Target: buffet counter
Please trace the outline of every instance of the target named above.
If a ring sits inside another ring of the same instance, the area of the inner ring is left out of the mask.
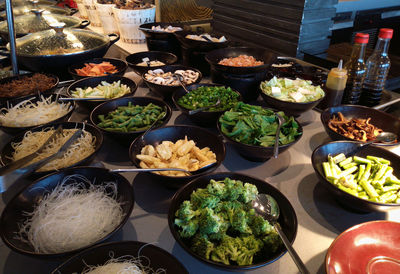
[[[226,171],[242,173],[264,180],[279,189],[289,200],[296,211],[298,222],[297,236],[294,243],[294,247],[308,268],[311,273],[325,273],[324,264],[326,252],[332,242],[340,233],[354,225],[373,220],[385,220],[400,221],[400,211],[394,211],[387,213],[379,213],[359,214],[343,208],[332,198],[327,190],[320,184],[312,166],[310,158],[313,150],[318,146],[330,141],[321,123],[319,112],[312,110],[305,113],[298,118],[303,127],[304,134],[300,140],[288,150],[280,154],[277,159],[271,159],[265,162],[251,162],[241,157],[230,145],[226,144],[227,152],[225,162],[217,169],[217,173]],[[173,254],[187,269],[191,274],[218,273],[228,273],[204,264],[193,258],[176,243],[168,227],[167,214],[170,201],[176,190],[169,189],[163,186],[163,182],[158,182],[146,173],[133,174],[122,174],[133,184],[135,195],[135,204],[131,217],[121,230],[114,235],[109,241],[134,240],[151,243],[160,247]],[[0,273],[48,273],[60,264],[63,260],[53,261],[40,260],[21,255],[12,251],[0,242]],[[120,144],[115,140],[105,135],[104,145],[92,163],[92,166],[101,161],[108,167],[132,166],[128,154],[128,147]],[[280,273],[284,274],[299,273],[289,254],[285,254],[281,259],[267,266],[251,271],[251,273]],[[175,109],[168,124],[193,124],[190,120]],[[88,120],[88,110],[79,107],[71,117],[69,121],[79,121]],[[129,53],[146,50],[145,45],[127,45],[121,41],[116,44]],[[1,195],[0,210],[4,209],[5,205],[16,193],[15,189]],[[156,96],[141,84],[134,96]],[[128,70],[125,76],[134,80],[138,83],[142,80],[133,72]],[[11,136],[1,132],[0,137],[1,146],[8,142]],[[118,50],[114,45],[107,55],[114,55]],[[400,146],[392,150],[400,155]]]

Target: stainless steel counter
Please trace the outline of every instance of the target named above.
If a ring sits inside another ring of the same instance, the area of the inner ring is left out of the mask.
[[[312,273],[324,273],[324,260],[327,249],[335,237],[349,227],[366,221],[387,219],[388,220],[400,221],[400,211],[394,211],[389,214],[381,213],[359,214],[351,212],[343,208],[335,201],[318,181],[311,164],[310,157],[314,148],[321,144],[330,140],[323,128],[319,118],[319,113],[313,110],[305,113],[299,118],[304,130],[304,134],[299,142],[275,159],[262,163],[257,163],[248,161],[239,156],[231,146],[227,145],[227,154],[222,166],[218,168],[218,172],[227,171],[243,173],[262,179],[278,188],[290,201],[295,209],[299,223],[298,232],[294,246]],[[183,263],[190,273],[196,274],[213,273],[228,273],[218,269],[210,267],[198,261],[185,252],[174,240],[168,228],[167,215],[170,200],[175,191],[166,188],[156,182],[147,174],[141,174],[124,174],[133,184],[136,202],[131,217],[122,230],[112,237],[109,241],[134,240],[153,243],[173,254]],[[0,273],[10,273],[14,274],[25,273],[47,273],[56,267],[62,261],[49,261],[34,259],[13,252],[0,242]],[[128,155],[128,148],[121,145],[113,139],[106,137],[102,148],[94,161],[104,161],[110,166],[131,165]],[[255,274],[262,273],[280,273],[285,274],[298,273],[297,269],[289,255],[285,254],[279,261],[250,272]],[[187,118],[175,110],[169,124],[192,124]],[[88,111],[78,108],[71,118],[71,121],[79,121],[87,119]],[[11,197],[13,193],[5,193],[1,196],[0,211],[4,209],[5,204]],[[145,95],[156,96],[148,92],[147,88],[140,87],[135,96]],[[0,142],[2,146],[6,143],[10,136],[0,133]],[[139,78],[131,71],[126,75],[138,82]],[[400,147],[394,150],[400,154]]]

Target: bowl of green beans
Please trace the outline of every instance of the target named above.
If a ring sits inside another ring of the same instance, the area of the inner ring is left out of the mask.
[[[312,161],[313,167],[320,181],[330,192],[337,201],[346,208],[359,212],[386,211],[400,208],[400,156],[378,146],[371,145],[366,147],[360,148],[360,143],[353,141],[337,141],[322,145],[315,149],[312,155]]]
[[[155,129],[164,126],[170,119],[172,112],[171,108],[164,102],[158,99],[149,97],[124,97],[121,98],[105,102],[96,107],[90,114],[90,120],[93,125],[106,134],[123,142],[123,144],[128,145],[137,137],[142,134],[155,123],[156,123]]]
[[[173,94],[172,99],[178,109],[196,123],[204,126],[215,125],[218,118],[223,112],[230,109],[238,102],[242,100],[242,97],[240,93],[230,88],[223,85],[211,83],[212,84],[195,84],[187,87],[188,93],[182,88],[178,90]],[[211,106],[216,104],[219,99],[220,103],[216,106],[210,108],[196,113],[192,115],[190,113],[191,110],[196,110],[200,108]]]

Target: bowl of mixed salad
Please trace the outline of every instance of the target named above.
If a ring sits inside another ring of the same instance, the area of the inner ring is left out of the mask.
[[[260,106],[247,104],[240,102],[228,111],[224,112],[219,118],[217,124],[218,129],[224,137],[238,152],[243,157],[251,161],[265,161],[273,156],[273,149],[275,142],[275,138],[278,125],[278,119],[274,110]],[[296,143],[301,138],[303,131],[299,122],[295,120],[293,116],[288,116],[280,110],[278,114],[284,118],[284,122],[281,127],[279,138],[279,153],[283,152]]]
[[[196,123],[202,125],[208,126],[210,125],[214,126],[218,118],[224,111],[228,110],[238,102],[242,100],[240,93],[230,88],[223,85],[211,83],[212,84],[203,84],[195,84],[187,87],[188,93],[182,88],[178,90],[173,94],[172,98],[178,109]],[[208,109],[200,110],[198,109],[208,107]]]
[[[297,229],[297,219],[294,209],[286,197],[276,188],[262,180],[240,174],[227,172],[206,175],[195,179],[181,188],[174,196],[169,209],[168,220],[170,231],[180,246],[193,257],[212,266],[232,271],[248,270],[258,268],[274,262],[284,255],[286,250],[277,233],[269,222],[257,215],[251,207],[251,203],[258,193],[269,194],[275,198],[280,208],[281,213],[278,222],[291,243],[295,240]]]
[[[268,81],[261,82],[260,87],[260,92],[262,97],[265,101],[267,103],[276,109],[283,110],[288,114],[298,116],[302,113],[315,107],[325,96],[324,90],[319,86],[313,85],[312,81],[298,78],[294,79],[274,77]]]

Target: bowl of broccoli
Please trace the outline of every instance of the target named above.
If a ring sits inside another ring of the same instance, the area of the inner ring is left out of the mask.
[[[281,210],[281,214],[278,221],[290,242],[293,243],[296,236],[298,223],[294,209],[286,197],[277,189],[264,181],[241,174],[227,172],[207,175],[197,178],[180,189],[173,197],[169,210],[168,216],[169,228],[176,241],[192,256],[201,261],[210,265],[228,270],[248,270],[264,266],[277,260],[287,252],[272,224],[256,214],[250,205],[258,193],[266,193],[275,198]]]

